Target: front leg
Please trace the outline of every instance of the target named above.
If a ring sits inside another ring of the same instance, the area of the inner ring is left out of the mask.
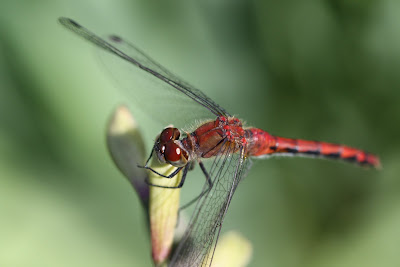
[[[154,170],[148,167],[149,168],[145,168],[148,169],[160,176],[166,178],[170,179],[177,175],[182,168],[184,168],[182,178],[178,186],[171,187],[167,186],[163,186],[151,183],[149,180],[149,177],[146,177],[145,181],[148,185],[157,187],[161,188],[178,189],[182,187],[185,181],[189,167],[187,164],[185,167],[181,167],[179,168],[170,175],[169,176],[165,176],[160,174]],[[169,177],[170,176],[172,177]]]
[[[162,174],[161,174],[150,167],[146,166],[139,166],[139,165],[136,167],[143,168],[149,170],[154,173],[161,177],[170,179],[176,176],[184,167],[180,167],[175,170],[174,172],[167,176],[166,176]]]

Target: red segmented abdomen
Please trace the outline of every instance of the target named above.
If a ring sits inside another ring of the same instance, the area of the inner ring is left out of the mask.
[[[333,159],[339,159],[363,165],[371,166],[376,168],[380,168],[380,162],[378,157],[364,151],[343,145],[314,141],[310,141],[298,139],[293,139],[274,136],[262,130],[254,128],[246,129],[246,137],[248,141],[248,155],[256,157],[260,156],[276,154],[277,155],[282,154],[286,154],[310,156],[318,156]]]

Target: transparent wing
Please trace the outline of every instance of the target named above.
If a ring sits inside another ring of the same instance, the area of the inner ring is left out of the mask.
[[[181,128],[200,120],[216,116],[230,116],[227,112],[199,90],[191,86],[164,68],[131,44],[116,36],[111,36],[105,40],[96,35],[72,20],[67,18],[59,18],[60,23],[80,36],[100,47],[104,52],[102,56],[106,66],[116,80],[132,99],[134,104],[145,110],[148,114],[167,125],[172,123],[177,127]],[[228,145],[222,147],[219,156],[215,158],[208,171],[214,185],[211,190],[198,201],[188,229],[172,260],[173,266],[207,266],[211,264],[213,253],[217,242],[220,229],[234,192],[243,175],[243,171],[246,163],[243,148],[240,148],[240,153],[235,153],[236,148]]]
[[[238,185],[244,174],[246,167],[247,161],[244,157],[244,152],[242,147],[239,153],[233,153],[234,147],[223,146],[220,156],[216,157],[209,171],[209,174],[213,181],[213,188],[198,201],[189,225],[171,260],[170,266],[210,266],[218,239],[222,224],[233,195]]]
[[[96,35],[74,21],[67,18],[59,18],[60,23],[77,34],[101,48],[105,51],[101,55],[107,68],[121,88],[125,90],[135,106],[138,106],[153,118],[160,121],[166,125],[172,123],[177,127],[181,128],[185,126],[189,123],[193,123],[197,120],[209,119],[219,115],[230,116],[227,112],[208,97],[204,93],[185,82],[159,64],[133,45],[127,42],[120,37],[113,35],[105,40]]]

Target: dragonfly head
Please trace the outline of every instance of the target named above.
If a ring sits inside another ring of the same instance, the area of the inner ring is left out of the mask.
[[[176,167],[182,167],[186,165],[188,161],[188,155],[187,151],[183,148],[181,143],[179,139],[180,135],[180,131],[176,128],[170,127],[166,127],[161,133],[156,143],[155,149],[159,160],[164,163],[168,163]]]

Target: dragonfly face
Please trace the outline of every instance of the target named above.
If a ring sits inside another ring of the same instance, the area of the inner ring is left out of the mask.
[[[187,151],[183,147],[181,141],[179,140],[180,132],[177,128],[168,127],[163,130],[155,144],[155,149],[158,159],[163,163],[168,163],[175,167],[183,167],[187,164],[189,156]]]

